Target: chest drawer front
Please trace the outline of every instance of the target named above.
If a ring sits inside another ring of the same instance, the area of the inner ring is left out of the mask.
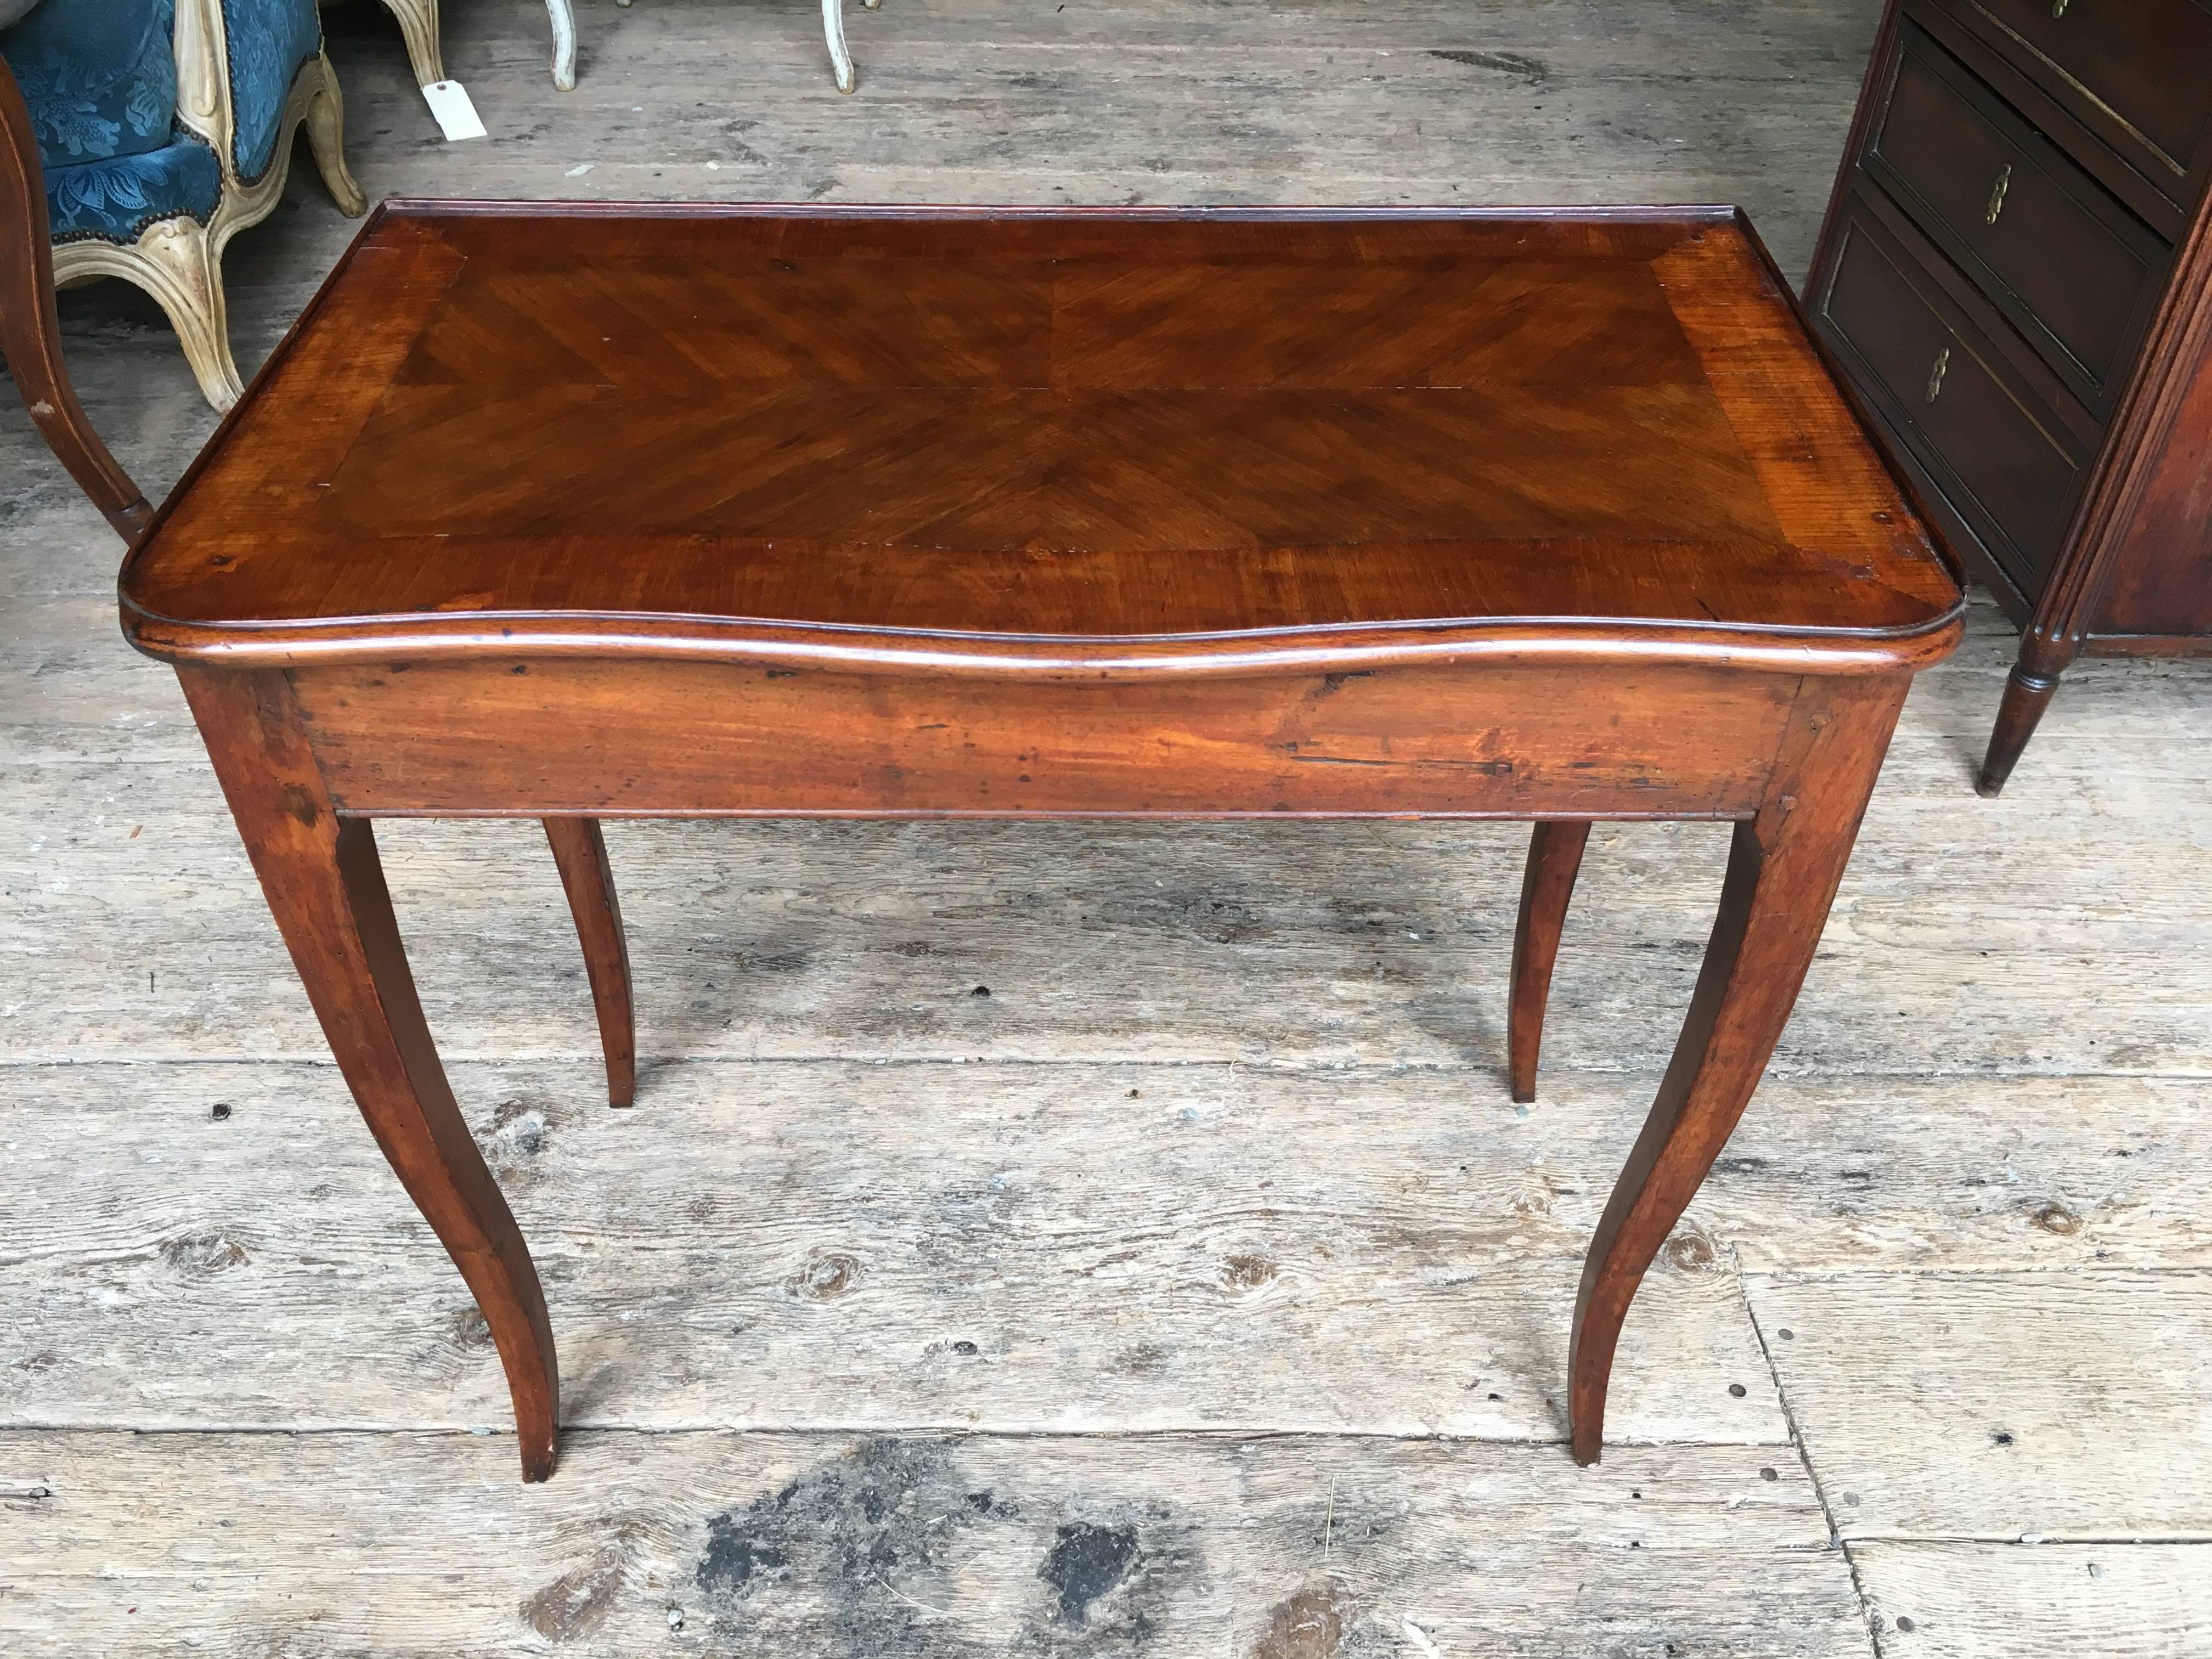
[[[1997,356],[1939,310],[1931,286],[1909,274],[1911,260],[1854,204],[1819,311],[1822,320],[1873,390],[1890,423],[2022,586],[2033,592],[2056,553],[2082,465],[2054,422],[2045,423],[1995,367]]]
[[[2130,351],[2154,305],[2170,256],[2164,244],[2130,217],[2094,181],[2010,112],[1928,36],[1907,24],[1887,97],[1864,164],[2004,307],[2047,362],[2100,413],[2106,413],[2126,375]]]
[[[2187,175],[2212,126],[2212,9],[2202,0],[1974,0],[1975,4],[2030,61],[2023,64],[2054,93],[2086,106],[2092,118],[2101,115],[2142,149],[2172,188]]]

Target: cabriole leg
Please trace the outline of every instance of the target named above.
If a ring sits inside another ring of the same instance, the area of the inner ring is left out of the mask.
[[[1534,825],[1526,867],[1510,980],[1509,1046],[1511,1097],[1517,1103],[1533,1103],[1547,996],[1565,921],[1590,830],[1589,821],[1546,821]]]
[[[599,821],[584,817],[552,817],[543,820],[574,920],[586,963],[602,1041],[611,1105],[627,1108],[634,1100],[635,1075],[635,1027],[631,982],[623,928]]]
[[[1584,1465],[1599,1460],[1609,1376],[1622,1323],[1644,1273],[1687,1206],[1747,1106],[1789,1017],[1810,964],[1905,695],[1903,684],[1851,681],[1808,709],[1817,687],[1808,682],[1758,818],[1737,824],[1714,929],[1679,1041],[1646,1122],[1611,1195],[1586,1259],[1570,1344],[1570,1409],[1573,1455]]]
[[[387,1160],[461,1272],[489,1325],[510,1383],[525,1480],[544,1480],[554,1468],[559,1390],[554,1345],[538,1277],[518,1228],[464,1121],[436,1054],[410,975],[368,820],[337,817],[309,748],[289,684],[280,672],[234,672],[185,668],[179,674],[268,901],[344,1078]]]

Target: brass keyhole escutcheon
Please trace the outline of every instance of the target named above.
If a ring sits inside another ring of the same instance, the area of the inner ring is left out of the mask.
[[[2013,170],[2009,163],[2002,166],[1994,182],[1988,202],[1985,216],[1985,224],[1993,226],[1997,221],[2004,205]]]
[[[1941,349],[1933,364],[1926,386],[1926,401],[1931,404],[1938,399],[1947,374],[1951,355],[1948,346]]]

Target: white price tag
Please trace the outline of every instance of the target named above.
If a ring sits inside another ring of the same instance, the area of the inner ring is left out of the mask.
[[[448,142],[484,137],[488,134],[464,86],[457,81],[447,80],[425,84],[420,88]]]

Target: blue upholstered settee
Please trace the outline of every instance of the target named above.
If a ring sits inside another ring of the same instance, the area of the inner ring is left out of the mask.
[[[341,96],[322,46],[316,0],[42,0],[0,37],[0,48],[27,102],[44,169],[56,281],[62,284],[112,274],[137,283],[159,301],[178,332],[203,392],[217,409],[228,409],[242,390],[228,343],[219,259],[231,234],[270,213],[283,189],[295,130],[304,121],[321,176],[344,211],[358,215],[366,204],[343,159]]]

